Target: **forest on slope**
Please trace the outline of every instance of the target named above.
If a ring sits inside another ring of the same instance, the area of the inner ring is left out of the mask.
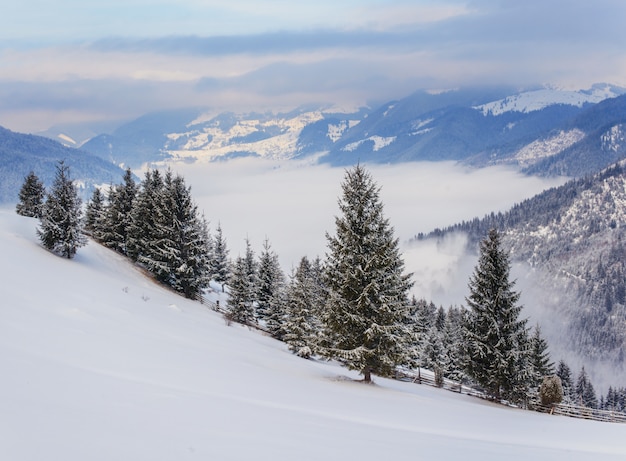
[[[570,350],[589,363],[603,363],[617,370],[623,369],[625,359],[623,349],[626,344],[626,251],[624,244],[626,233],[626,168],[624,162],[619,162],[599,173],[570,181],[561,186],[553,188],[513,206],[509,211],[494,213],[423,234],[417,235],[415,239],[442,238],[448,233],[460,232],[468,235],[468,250],[475,251],[478,243],[492,227],[504,233],[503,243],[509,248],[513,261],[526,266],[533,281],[542,289],[541,310],[553,319],[557,329],[558,339],[562,350]]]

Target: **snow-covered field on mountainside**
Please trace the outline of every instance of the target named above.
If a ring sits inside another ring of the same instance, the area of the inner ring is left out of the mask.
[[[289,353],[285,345],[241,326],[227,326],[219,314],[159,287],[120,256],[93,243],[79,250],[75,260],[66,260],[50,254],[39,245],[35,232],[38,221],[17,216],[12,209],[0,209],[0,459],[9,461],[38,460],[88,461],[103,460],[332,460],[455,459],[476,460],[626,460],[626,425],[579,420],[502,407],[474,398],[424,386],[378,378],[373,385],[360,384],[358,375],[334,364],[301,359]]]

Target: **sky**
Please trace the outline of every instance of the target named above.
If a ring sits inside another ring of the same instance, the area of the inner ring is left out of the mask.
[[[315,2],[276,0],[112,0],[107,2],[87,0],[24,0],[4,5],[0,17],[0,125],[16,131],[38,132],[59,124],[129,120],[150,111],[199,105],[219,110],[280,110],[310,103],[352,105],[375,104],[408,95],[419,89],[442,89],[468,85],[494,83],[525,85],[545,83],[571,88],[586,88],[597,81],[626,86],[626,30],[623,26],[626,4],[620,0],[528,0],[521,3],[501,0],[320,0]]]
[[[67,261],[44,250],[36,239],[36,219],[20,217],[9,208],[0,210],[0,277],[3,281],[0,332],[0,362],[3,374],[0,383],[0,459],[18,461],[62,460],[67,461],[101,461],[241,460],[304,461],[357,459],[363,461],[407,458],[452,460],[615,461],[625,459],[624,425],[557,416],[516,409],[433,387],[375,377],[371,386],[358,382],[360,375],[330,361],[301,359],[288,351],[285,344],[253,330],[236,325],[228,326],[221,315],[152,282],[120,255],[93,243],[79,249],[75,258]]]

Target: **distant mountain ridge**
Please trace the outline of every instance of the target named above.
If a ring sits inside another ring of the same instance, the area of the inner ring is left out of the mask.
[[[117,183],[124,173],[122,169],[98,157],[83,151],[64,146],[57,142],[44,137],[18,133],[0,127],[0,193],[0,203],[5,202],[13,203],[17,201],[19,191],[28,173],[32,171],[42,180],[47,187],[51,185],[55,176],[57,162],[63,160],[70,168],[71,178],[76,182],[85,197],[94,185]]]
[[[477,167],[499,164],[512,165],[530,174],[579,176],[603,168],[625,156],[624,143],[608,145],[607,140],[618,139],[626,119],[626,89],[607,84],[597,84],[586,90],[573,91],[547,87],[534,87],[524,90],[507,87],[460,88],[448,91],[418,91],[404,98],[372,108],[332,108],[312,105],[283,113],[215,113],[197,108],[147,114],[108,133],[93,137],[80,147],[107,160],[135,168],[147,163],[174,160],[188,162],[220,161],[235,157],[249,156],[277,159],[310,158],[337,166],[353,165],[357,162],[382,163],[453,160]],[[56,136],[73,137],[56,129]]]

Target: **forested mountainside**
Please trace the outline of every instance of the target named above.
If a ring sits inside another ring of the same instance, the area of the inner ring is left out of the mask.
[[[62,160],[70,167],[72,177],[83,190],[87,191],[93,184],[109,184],[118,179],[124,173],[119,167],[100,158],[83,151],[63,146],[59,143],[45,137],[16,133],[0,127],[0,203],[17,201],[18,193],[28,173],[32,170],[46,187],[51,185],[54,178],[58,162]]]
[[[586,136],[552,156],[547,157],[528,167],[524,171],[529,174],[556,175],[574,176],[579,177],[589,172],[597,171],[626,157],[626,96],[607,99],[588,109],[572,120],[567,128],[566,132],[571,133],[584,132]]]
[[[504,233],[503,241],[510,248],[512,259],[527,265],[533,275],[533,280],[545,289],[541,307],[552,313],[564,326],[569,348],[585,358],[623,366],[626,335],[626,162],[620,162],[597,174],[574,180],[524,201],[505,213],[495,213],[434,231],[426,236],[420,234],[417,238],[440,238],[450,232],[462,232],[468,235],[470,249],[474,249],[490,228],[497,228]]]

